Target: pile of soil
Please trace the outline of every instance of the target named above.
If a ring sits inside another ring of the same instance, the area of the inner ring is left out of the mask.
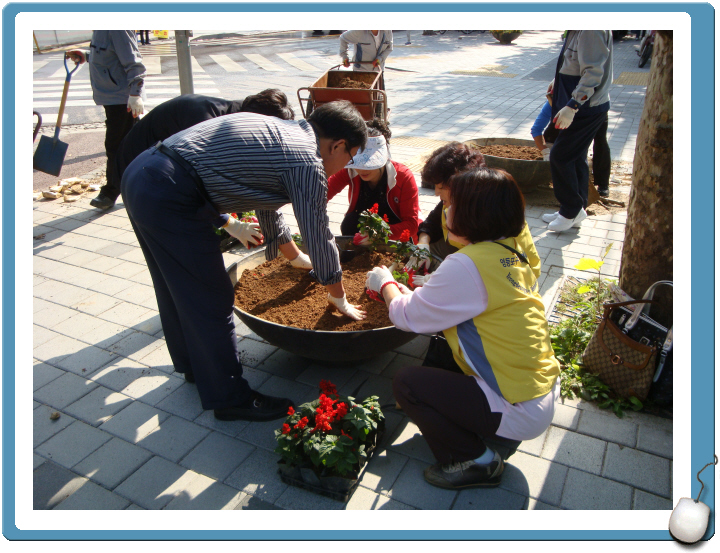
[[[328,303],[326,288],[310,277],[308,272],[293,268],[287,260],[281,256],[271,261],[265,262],[254,269],[244,271],[235,287],[235,305],[244,311],[259,318],[284,325],[307,329],[329,331],[350,331],[367,330],[392,326],[387,314],[386,304],[372,300],[365,292],[366,273],[376,266],[393,264],[393,254],[385,252],[373,252],[365,251],[346,263],[342,264],[343,280],[348,302],[353,305],[359,305],[368,314],[365,320],[355,321],[337,311]]]
[[[371,85],[367,83],[360,81],[355,80],[348,77],[344,77],[338,81],[334,88],[355,88],[370,89]]]
[[[543,157],[539,150],[535,147],[528,146],[506,145],[490,145],[486,146],[475,146],[484,154],[505,158],[537,161],[538,160],[542,161]]]

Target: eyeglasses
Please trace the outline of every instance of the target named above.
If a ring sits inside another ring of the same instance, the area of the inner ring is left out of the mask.
[[[346,164],[346,166],[350,166],[354,165],[354,157],[350,150],[348,149],[347,142],[345,142],[345,146],[346,152],[350,157],[350,161]]]

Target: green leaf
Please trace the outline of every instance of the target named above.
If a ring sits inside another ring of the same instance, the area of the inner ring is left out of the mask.
[[[574,267],[580,270],[591,270],[589,269],[599,270],[603,263],[591,258],[581,258],[577,264]]]
[[[631,407],[635,410],[639,410],[643,408],[643,403],[637,398],[633,396],[632,395],[629,399],[629,400],[632,405]]]
[[[585,285],[578,288],[577,291],[578,294],[583,294],[588,292],[592,290],[593,289],[589,286]]]

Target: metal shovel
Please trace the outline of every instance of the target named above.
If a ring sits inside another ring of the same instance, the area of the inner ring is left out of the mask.
[[[72,72],[68,69],[67,58],[65,58],[64,63],[67,75],[65,82],[55,130],[54,137],[41,136],[38,146],[33,157],[33,168],[51,175],[59,176],[69,144],[59,141],[59,135],[70,82],[71,76],[79,67],[77,63]]]

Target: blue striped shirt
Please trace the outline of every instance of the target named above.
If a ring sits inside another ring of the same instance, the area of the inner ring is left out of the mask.
[[[313,265],[313,274],[321,284],[328,285],[341,281],[342,275],[337,248],[329,226],[327,211],[327,178],[319,151],[317,137],[310,124],[304,120],[284,121],[277,118],[244,112],[211,119],[184,130],[163,141],[192,165],[200,177],[212,202],[221,213],[228,213],[255,210],[266,244],[266,259],[274,259],[278,254],[278,246],[292,240],[291,233],[279,209],[287,203],[291,203],[302,235]]]

